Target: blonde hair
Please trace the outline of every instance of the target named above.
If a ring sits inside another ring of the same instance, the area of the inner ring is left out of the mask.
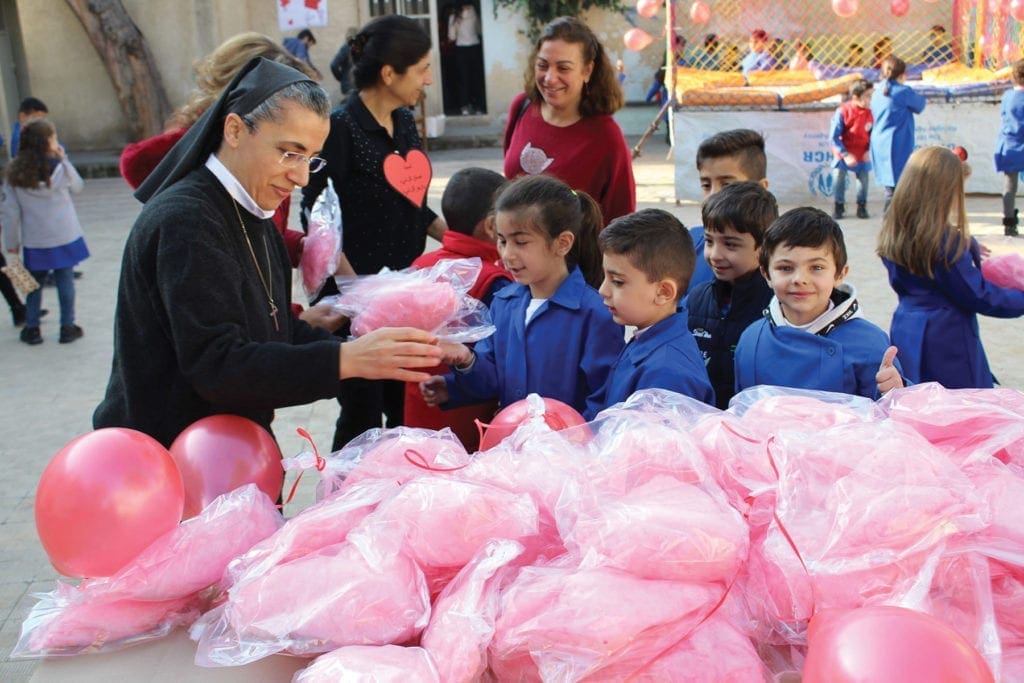
[[[904,268],[912,274],[933,279],[935,266],[940,263],[948,268],[966,252],[970,242],[965,206],[963,162],[949,149],[937,145],[917,149],[910,157],[896,186],[889,209],[884,217],[877,248],[878,255]]]
[[[230,82],[236,73],[253,57],[263,57],[280,63],[300,71],[315,81],[317,77],[310,67],[293,56],[267,36],[254,32],[244,32],[228,39],[207,56],[194,64],[196,88],[188,102],[171,116],[168,127],[187,127],[192,125],[213,103]]]

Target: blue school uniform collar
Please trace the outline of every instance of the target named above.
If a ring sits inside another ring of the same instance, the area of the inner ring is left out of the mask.
[[[686,316],[677,312],[647,328],[640,335],[635,335],[626,348],[623,354],[623,358],[628,360],[635,366],[640,364],[649,356],[663,345],[667,338],[672,338],[684,332],[689,334],[688,321]]]
[[[567,278],[561,283],[553,296],[548,299],[546,305],[555,304],[567,309],[576,310],[581,308],[583,297],[589,286],[585,281],[581,272],[578,267],[574,267],[569,273]],[[513,299],[524,298],[528,302],[530,298],[529,287],[525,286],[509,287],[499,290],[493,298]]]

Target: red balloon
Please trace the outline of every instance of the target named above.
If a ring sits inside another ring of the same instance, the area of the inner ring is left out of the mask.
[[[480,450],[484,451],[496,445],[514,432],[516,428],[530,416],[529,399],[524,399],[509,405],[498,412],[486,428],[481,439]],[[542,398],[545,407],[544,420],[548,426],[557,431],[584,424],[586,420],[572,407],[558,400],[549,398]]]
[[[711,10],[708,4],[702,0],[697,0],[690,6],[689,16],[693,22],[701,24],[708,22],[711,17]]]
[[[898,17],[904,16],[908,13],[910,6],[909,0],[891,0],[890,7],[891,14]]]
[[[661,4],[661,0],[638,0],[636,6],[638,14],[646,18],[651,18],[656,15]]]
[[[856,14],[859,8],[858,0],[832,0],[832,9],[837,15],[844,18],[848,18]]]
[[[171,445],[170,454],[181,473],[185,491],[184,518],[193,517],[217,497],[246,484],[253,483],[273,500],[277,500],[280,494],[284,476],[279,447],[267,431],[251,420],[235,415],[220,414],[200,419],[181,432]]]
[[[1009,12],[1012,17],[1018,21],[1024,22],[1024,0],[1011,0],[1009,7]]]
[[[968,159],[968,153],[966,149],[962,146],[957,145],[953,147],[951,151],[955,154],[965,163]]]
[[[808,637],[808,651],[802,679],[805,683],[851,683],[865,681],[879,683],[992,683],[993,676],[982,658],[967,641],[949,626],[928,614],[898,607],[875,606],[849,610],[826,610],[815,615],[809,624]]]
[[[184,494],[182,480],[166,449],[154,439],[138,431],[122,428],[105,428],[76,437],[57,453],[44,470],[36,492],[35,517],[38,535],[54,567],[62,574],[73,577],[106,577],[117,572],[160,536],[177,526],[183,509]]]
[[[635,51],[641,51],[653,42],[653,37],[643,30],[638,28],[632,28],[625,32],[624,37],[625,46],[630,50]]]

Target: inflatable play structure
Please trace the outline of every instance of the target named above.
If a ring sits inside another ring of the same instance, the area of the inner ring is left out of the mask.
[[[879,80],[879,65],[886,56],[893,54],[907,62],[907,83],[928,98],[928,107],[916,120],[918,145],[962,145],[969,151],[974,171],[967,185],[968,192],[998,192],[1003,184],[990,161],[999,124],[999,97],[1010,86],[1010,64],[1020,58],[1024,4],[1018,0],[841,0],[782,3],[765,0],[676,0],[665,11],[664,47],[667,56],[666,87],[670,92],[675,145],[677,198],[698,200],[700,191],[693,165],[699,142],[716,132],[741,126],[765,133],[771,187],[782,203],[830,203],[832,150],[828,135],[830,117],[856,79]],[[643,43],[634,32],[624,37],[628,48]],[[658,49],[660,40],[656,37],[646,49]],[[747,57],[754,50],[763,53],[758,60]],[[649,4],[640,2],[636,9],[642,14]]]

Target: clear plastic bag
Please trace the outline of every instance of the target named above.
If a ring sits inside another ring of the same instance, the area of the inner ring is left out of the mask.
[[[382,646],[346,646],[320,656],[307,667],[295,674],[291,683],[337,683],[343,681],[371,681],[375,683],[439,683],[452,680],[440,677],[431,659],[423,648],[386,645]]]
[[[303,241],[303,252],[298,266],[304,290],[310,301],[314,300],[328,278],[332,277],[336,272],[339,257],[343,250],[342,231],[342,217],[339,199],[334,189],[332,180],[328,179],[327,184],[315,202],[308,218],[307,234]]]
[[[480,258],[442,260],[430,268],[418,270],[385,271],[377,274],[338,281],[341,294],[324,300],[352,320],[351,329],[353,336],[358,337],[381,327],[412,327],[436,334],[441,341],[467,343],[477,341],[493,334],[494,328],[487,307],[469,294],[482,268]]]

